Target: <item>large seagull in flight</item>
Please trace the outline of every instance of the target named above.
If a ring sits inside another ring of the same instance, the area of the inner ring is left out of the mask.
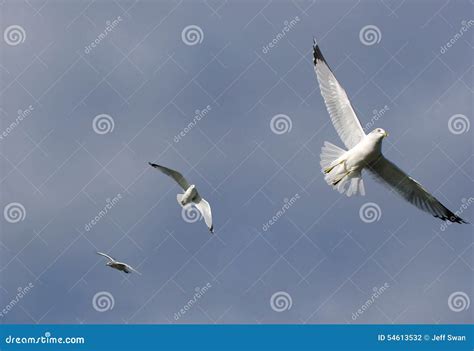
[[[341,193],[346,193],[347,196],[358,195],[365,195],[364,185],[362,177],[362,169],[368,171],[393,191],[418,208],[440,219],[460,223],[468,223],[443,205],[419,183],[408,175],[393,163],[385,158],[382,153],[382,140],[389,135],[384,129],[377,128],[366,135],[346,93],[335,77],[322,54],[318,45],[314,41],[313,50],[313,61],[322,96],[334,127],[346,147],[347,151],[326,141],[322,147],[320,164],[325,175],[326,182]]]

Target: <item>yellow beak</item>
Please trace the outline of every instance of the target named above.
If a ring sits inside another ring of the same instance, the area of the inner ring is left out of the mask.
[[[385,137],[388,137],[389,134],[385,131],[384,134]]]

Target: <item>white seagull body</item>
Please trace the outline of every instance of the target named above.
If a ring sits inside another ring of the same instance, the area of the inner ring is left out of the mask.
[[[125,263],[117,261],[112,257],[106,254],[101,252],[97,252],[97,254],[106,257],[109,261],[105,264],[110,267],[126,273],[129,273],[134,272],[140,275],[142,274],[129,265]]]
[[[378,180],[382,181],[393,191],[418,208],[440,219],[460,223],[467,223],[444,206],[432,195],[421,186],[417,181],[410,177],[394,164],[385,158],[382,153],[382,140],[389,134],[379,127],[366,135],[345,91],[339,83],[330,69],[320,50],[319,46],[314,43],[313,50],[313,61],[322,96],[334,127],[348,151],[338,147],[326,141],[322,148],[320,164],[325,175],[326,182],[341,193],[345,193],[347,196],[358,195],[365,195],[365,191],[362,176],[362,171],[367,170]]]
[[[184,177],[181,173],[172,169],[156,164],[149,162],[149,165],[167,175],[176,181],[185,192],[182,194],[177,194],[177,200],[179,204],[183,207],[193,204],[197,208],[203,217],[207,226],[211,233],[213,232],[212,214],[210,204],[204,199],[200,196],[195,186],[196,185],[190,185],[188,181]]]

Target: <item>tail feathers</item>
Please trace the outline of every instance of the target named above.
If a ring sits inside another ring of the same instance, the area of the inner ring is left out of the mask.
[[[354,171],[346,175],[348,171],[343,164],[337,164],[340,162],[341,158],[346,152],[345,150],[333,144],[326,141],[321,151],[320,159],[320,163],[323,172],[329,168],[333,167],[324,177],[325,181],[336,190],[341,193],[345,193],[348,197],[355,195],[365,195],[365,190],[361,172],[359,171]],[[338,184],[334,185],[335,181]]]
[[[325,176],[325,179],[327,183],[342,194],[345,193],[348,197],[357,195],[365,196],[365,189],[363,180],[361,172],[352,172],[344,177],[345,172],[335,173],[337,167]],[[333,186],[333,181],[340,178],[340,177],[344,176],[341,181],[334,185]]]
[[[320,164],[323,170],[333,165],[337,159],[338,160],[346,151],[345,150],[329,142],[325,141],[323,146],[321,150],[320,159]]]

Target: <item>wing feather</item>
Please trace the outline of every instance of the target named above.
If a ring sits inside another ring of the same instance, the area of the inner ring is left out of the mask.
[[[149,162],[149,165],[159,170],[163,173],[174,179],[181,187],[184,191],[188,189],[190,185],[188,182],[181,173],[172,169],[156,164]]]
[[[198,197],[194,202],[195,205],[198,209],[204,218],[205,222],[212,234],[213,232],[212,214],[210,204],[205,200],[199,196]]]
[[[376,179],[381,181],[387,185],[390,189],[415,206],[424,211],[431,214],[435,217],[452,222],[461,223],[468,223],[444,206],[441,202],[432,195],[419,183],[414,179],[410,177],[392,162],[382,156],[376,161],[369,165],[368,169]]]
[[[114,258],[106,254],[101,252],[97,252],[97,254],[105,257],[111,261],[116,261]]]
[[[322,96],[326,105],[326,107],[336,131],[347,148],[350,149],[359,143],[359,141],[366,135],[345,91],[339,83],[328,65],[322,54],[318,45],[314,44],[313,49],[313,61]]]

